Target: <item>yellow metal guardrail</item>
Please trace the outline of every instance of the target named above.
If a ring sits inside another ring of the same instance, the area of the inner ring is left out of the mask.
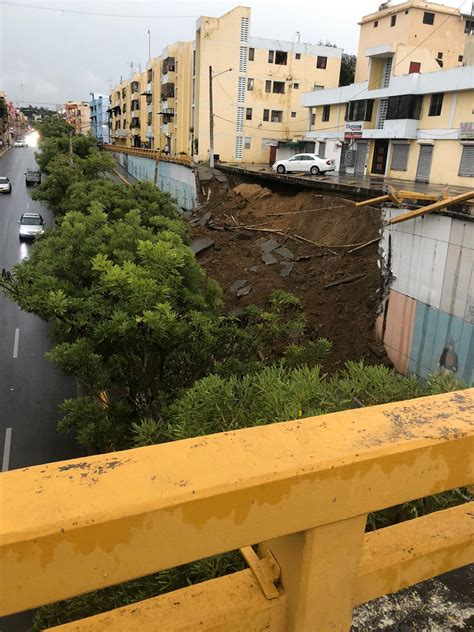
[[[276,424],[7,472],[0,476],[0,494],[3,510],[0,529],[0,615],[21,611],[241,547],[251,568],[55,629],[62,630],[154,630],[159,620],[162,630],[254,631],[259,630],[305,632],[317,628],[318,632],[349,630],[353,606],[473,562],[474,502],[365,534],[367,513],[474,482],[474,389],[448,394]],[[249,546],[259,543],[257,555]]]
[[[195,164],[190,157],[186,155],[180,156],[171,156],[157,150],[116,145],[106,144],[102,146],[105,150],[117,153],[124,153],[132,155],[150,158],[154,160],[159,160],[165,162],[171,162],[188,166],[192,166]]]

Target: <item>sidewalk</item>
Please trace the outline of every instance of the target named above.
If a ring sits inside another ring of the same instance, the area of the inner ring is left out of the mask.
[[[445,190],[446,186],[441,184],[423,183],[391,178],[368,176],[356,176],[352,174],[342,174],[331,172],[324,175],[313,176],[309,174],[276,174],[269,165],[255,164],[229,164],[219,163],[218,168],[224,172],[250,176],[265,180],[269,180],[337,193],[363,199],[374,197],[385,194],[389,185],[399,189],[439,195]],[[471,187],[449,186],[449,195],[456,195],[472,190]]]
[[[0,159],[3,158],[6,153],[12,148],[11,144],[10,146],[4,147],[0,149]]]

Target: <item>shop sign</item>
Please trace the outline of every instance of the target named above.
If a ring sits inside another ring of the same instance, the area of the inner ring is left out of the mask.
[[[362,138],[363,122],[346,122],[344,134],[344,139],[351,139]]]
[[[459,137],[460,139],[469,140],[474,140],[474,122],[461,122],[460,124]]]

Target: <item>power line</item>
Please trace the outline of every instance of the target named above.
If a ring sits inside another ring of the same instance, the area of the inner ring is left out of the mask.
[[[97,12],[69,9],[65,9],[27,4],[19,4],[6,0],[1,0],[0,4],[12,6],[16,8],[27,8],[39,10],[55,12],[65,14],[65,13],[105,17],[129,18],[149,19],[195,19],[197,15],[148,15],[124,14]]]

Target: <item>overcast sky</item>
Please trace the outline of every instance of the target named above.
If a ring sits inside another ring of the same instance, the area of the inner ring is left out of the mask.
[[[201,15],[220,16],[239,3],[225,0],[205,1],[156,0],[152,1],[50,0],[0,0],[0,90],[4,90],[10,99],[29,103],[38,102],[60,104],[67,100],[89,100],[91,92],[109,92],[110,82],[115,86],[121,76],[130,77],[130,63],[141,64],[144,70],[148,54],[148,41],[147,30],[151,31],[151,56],[160,55],[163,48],[174,41],[194,39],[196,18]],[[301,41],[315,43],[319,40],[330,40],[343,48],[346,52],[355,53],[358,39],[358,20],[361,16],[376,11],[379,0],[252,0],[240,3],[252,8],[251,35],[263,37],[293,40],[297,31],[301,32]],[[458,7],[462,0],[445,0],[444,4]],[[110,14],[101,16],[80,14],[72,11]],[[119,17],[120,15],[149,16],[145,17]],[[466,0],[463,10],[470,5]]]

